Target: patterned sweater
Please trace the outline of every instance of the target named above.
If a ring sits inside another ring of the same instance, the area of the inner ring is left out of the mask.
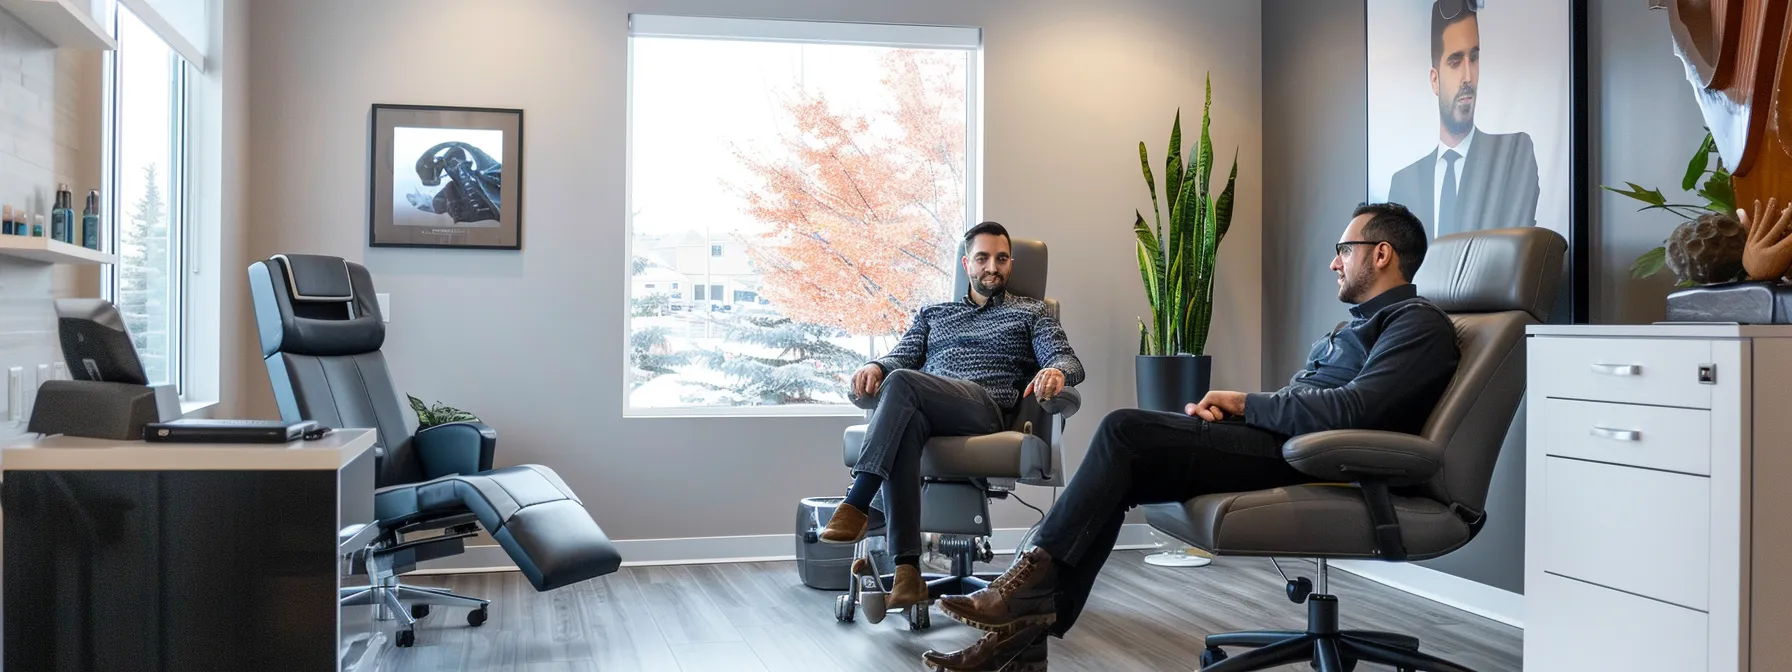
[[[982,385],[1002,408],[1014,408],[1026,386],[1041,368],[1056,368],[1064,373],[1066,387],[1081,384],[1085,373],[1060,323],[1050,315],[1044,301],[1004,293],[979,306],[968,298],[924,307],[896,346],[885,356],[874,361],[885,373],[900,368],[917,369],[928,374],[974,382]]]

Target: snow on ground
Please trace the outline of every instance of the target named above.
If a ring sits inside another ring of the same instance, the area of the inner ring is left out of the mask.
[[[704,387],[703,382],[726,386],[732,382],[730,378],[709,368],[707,361],[699,360],[677,368],[675,373],[657,376],[631,391],[628,404],[634,408],[678,408],[698,406],[726,406],[725,393]],[[725,352],[762,357],[777,357],[780,353],[776,348],[725,340],[726,326],[683,315],[632,318],[631,329],[640,330],[656,326],[668,327],[667,344],[672,352],[699,352],[719,349]],[[846,336],[826,339],[833,344],[864,354],[871,344],[871,339],[861,336]],[[843,395],[820,395],[824,402],[849,404]],[[879,339],[881,347],[888,339]],[[686,397],[693,397],[696,401],[687,401]]]

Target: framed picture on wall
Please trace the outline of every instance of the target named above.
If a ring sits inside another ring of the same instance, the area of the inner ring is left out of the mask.
[[[1463,231],[1540,225],[1560,232],[1569,244],[1568,263],[1551,321],[1588,322],[1588,171],[1585,92],[1586,0],[1366,0],[1368,201],[1393,201],[1409,207],[1435,237]]]
[[[371,113],[369,193],[369,245],[376,247],[428,247],[520,250],[521,246],[523,110],[510,109],[374,104]]]

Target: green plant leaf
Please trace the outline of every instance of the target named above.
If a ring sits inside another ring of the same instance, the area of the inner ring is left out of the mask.
[[[1148,355],[1152,354],[1149,350],[1148,346],[1149,342],[1147,326],[1142,318],[1138,319],[1139,327],[1139,355]]]
[[[1138,149],[1142,171],[1151,197],[1154,213],[1154,218],[1158,223],[1158,228],[1161,228],[1161,218],[1154,177],[1149,162],[1146,144],[1141,140]]]
[[[1630,267],[1631,277],[1640,279],[1652,276],[1662,271],[1665,267],[1665,246],[1659,246],[1648,251],[1638,257]]]
[[[1734,216],[1736,212],[1736,208],[1734,187],[1730,173],[1719,171],[1712,175],[1697,192],[1702,197],[1706,199],[1711,210]]]
[[[1713,136],[1708,133],[1705,137],[1689,162],[1683,179],[1682,190],[1691,191],[1697,185],[1699,177],[1705,173],[1711,152],[1715,149]]]
[[[1699,284],[1691,280],[1680,280],[1675,285],[1675,289],[1681,289],[1695,287]]]
[[[1162,275],[1162,259],[1158,241],[1139,213],[1135,210],[1135,222],[1134,229],[1137,240],[1136,248],[1141,279],[1154,316],[1160,314],[1160,284]]]
[[[1178,207],[1180,203],[1180,191],[1183,185],[1185,169],[1183,165],[1181,152],[1180,109],[1178,108],[1175,114],[1166,162],[1166,197],[1170,210],[1168,214],[1172,227],[1179,214]],[[1163,225],[1160,221],[1158,233],[1160,240],[1164,238]]]
[[[1226,186],[1215,204],[1218,237],[1215,243],[1217,257],[1217,247],[1229,230],[1234,204],[1235,186],[1238,169],[1238,155],[1236,149],[1235,155]]]
[[[1656,206],[1666,205],[1666,197],[1658,190],[1645,188],[1632,182],[1625,182],[1631,188],[1627,190],[1620,189],[1607,185],[1599,185],[1604,189]]]

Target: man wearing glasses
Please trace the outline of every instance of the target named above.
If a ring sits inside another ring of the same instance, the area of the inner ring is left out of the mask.
[[[1084,606],[1096,576],[1114,546],[1128,509],[1141,504],[1184,501],[1208,493],[1257,490],[1315,481],[1281,458],[1281,446],[1290,436],[1334,429],[1370,429],[1418,434],[1452,378],[1460,356],[1453,323],[1443,311],[1419,295],[1411,280],[1425,257],[1428,237],[1420,220],[1400,204],[1360,204],[1336,246],[1330,269],[1338,275],[1338,299],[1351,305],[1351,319],[1315,344],[1307,364],[1282,390],[1260,393],[1212,391],[1181,414],[1128,409],[1105,416],[1079,469],[1039,527],[1034,544],[990,587],[967,596],[945,597],[938,604],[948,616],[990,633],[962,651],[923,655],[931,668],[951,671],[1043,669],[1047,635],[1064,636]]]

